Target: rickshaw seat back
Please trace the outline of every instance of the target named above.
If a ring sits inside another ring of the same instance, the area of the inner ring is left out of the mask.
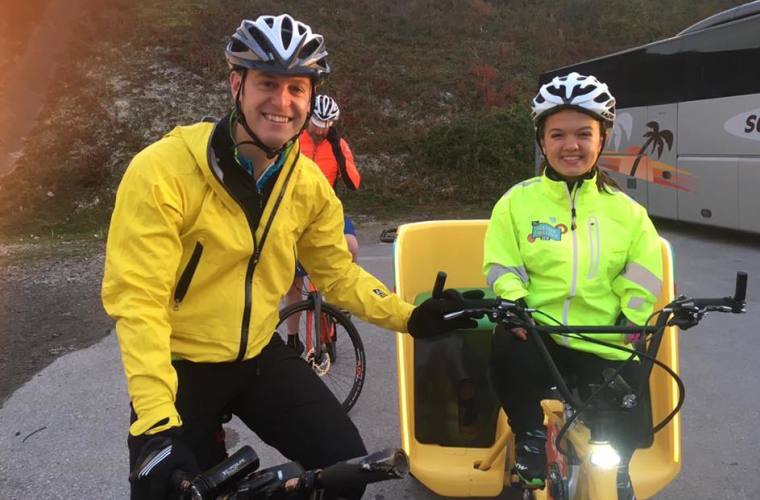
[[[450,333],[436,339],[415,342],[410,335],[397,334],[397,359],[402,446],[409,456],[411,473],[425,486],[439,495],[466,497],[497,496],[503,491],[505,479],[506,450],[496,450],[498,437],[511,432],[490,384],[490,325],[481,322],[476,329]],[[429,296],[438,270],[447,272],[446,288],[471,289],[487,289],[482,269],[483,243],[488,220],[451,220],[413,223],[400,226],[394,250],[395,291],[407,302],[416,303]],[[656,435],[651,447],[636,451],[631,464],[631,474],[638,498],[647,498],[664,488],[680,472],[680,419],[676,418]],[[654,368],[650,385],[653,423],[661,421],[675,405],[677,396],[675,386],[663,370]],[[663,238],[663,291],[656,306],[660,308],[673,299],[673,263],[669,244]],[[675,328],[668,328],[657,357],[678,371],[678,346]],[[495,454],[497,458],[488,471],[479,470],[474,466]],[[472,389],[478,389],[472,398]],[[455,355],[462,352],[461,360]]]
[[[504,486],[505,453],[501,453],[488,472],[474,468],[475,462],[483,462],[495,449],[496,436],[508,431],[508,425],[495,397],[482,383],[489,378],[490,326],[474,330],[445,334],[445,338],[415,343],[412,336],[397,334],[398,373],[402,446],[409,456],[411,473],[428,488],[439,495],[466,497],[500,495]],[[398,230],[394,253],[396,291],[405,300],[412,303],[430,295],[438,270],[447,272],[446,288],[487,288],[482,271],[483,243],[487,220],[426,221],[403,225]],[[478,387],[478,421],[474,433],[462,404],[470,381]],[[466,349],[470,356],[461,363],[453,362],[458,349]],[[437,390],[445,396],[437,405],[434,397]],[[491,429],[483,429],[484,422],[490,423]],[[416,373],[417,367],[422,367],[424,374]],[[447,377],[447,367],[454,376]]]

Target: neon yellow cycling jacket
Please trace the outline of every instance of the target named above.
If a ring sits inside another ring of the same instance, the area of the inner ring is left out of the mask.
[[[108,236],[102,298],[107,313],[115,320],[130,397],[138,418],[130,428],[131,435],[156,432],[182,424],[174,404],[178,380],[171,363],[172,356],[196,362],[226,362],[256,357],[271,338],[277,324],[279,302],[293,283],[297,255],[315,283],[329,300],[376,324],[392,330],[405,331],[413,307],[399,299],[380,282],[353,262],[342,231],[344,213],[340,202],[319,168],[310,159],[300,156],[297,143],[290,150],[268,200],[254,237],[241,206],[233,199],[209,163],[212,153],[209,144],[214,124],[204,123],[178,128],[139,153],[130,164],[119,187]],[[253,256],[279,197],[279,203],[258,259]]]
[[[524,299],[529,307],[539,309],[567,325],[613,325],[621,312],[633,323],[642,324],[647,320],[662,286],[662,265],[659,237],[644,208],[620,191],[610,188],[611,193],[597,190],[595,177],[576,184],[571,192],[565,182],[552,180],[544,174],[515,185],[495,204],[485,237],[484,268],[488,283],[497,295],[509,300]],[[602,346],[576,338],[553,335],[555,341],[570,348],[593,353],[607,359],[626,359],[628,354],[610,347]],[[604,335],[598,339],[623,345],[625,335]],[[542,324],[555,324],[543,316],[535,314],[533,319]]]

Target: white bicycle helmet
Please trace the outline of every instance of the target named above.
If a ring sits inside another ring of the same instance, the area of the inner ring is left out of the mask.
[[[588,114],[602,121],[607,127],[611,127],[615,117],[615,107],[616,101],[609,91],[607,85],[601,82],[591,75],[585,76],[576,72],[572,72],[567,75],[555,77],[552,81],[542,86],[532,102],[532,112],[531,116],[534,123],[537,127],[548,115],[563,109],[575,109]]]
[[[225,56],[231,70],[250,69],[259,70],[269,73],[290,76],[308,76],[311,80],[311,98],[313,103],[316,85],[329,74],[330,68],[326,61],[327,53],[323,36],[312,32],[310,27],[287,14],[259,16],[255,21],[243,20],[227,44],[225,50]],[[251,138],[236,145],[248,143],[255,145],[264,151],[268,158],[273,158],[295,141],[308,122],[308,116],[298,133],[279,148],[273,148],[265,145],[250,127],[241,108],[241,97],[245,82],[247,71],[242,71],[242,83],[238,88],[235,98],[235,109],[237,120]],[[309,106],[309,115],[313,106]]]
[[[329,127],[334,122],[338,120],[340,115],[340,110],[335,100],[329,96],[323,94],[316,97],[311,118],[311,122],[318,127],[323,128]]]
[[[232,36],[225,49],[225,57],[232,68],[257,69],[272,73],[290,75],[303,75],[318,79],[325,77],[331,71],[325,59],[327,55],[323,36],[312,32],[311,27],[286,14],[276,16],[268,15],[259,16],[255,21],[244,20]]]

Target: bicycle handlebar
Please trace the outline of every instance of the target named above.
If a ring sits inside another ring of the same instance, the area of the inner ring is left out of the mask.
[[[687,322],[699,321],[704,313],[711,311],[721,312],[742,313],[746,311],[747,272],[737,272],[735,290],[733,297],[715,298],[692,298],[680,296],[664,307],[662,311],[672,313],[675,317],[669,324],[682,325],[688,328]],[[461,310],[444,315],[445,320],[453,319],[461,316],[478,317],[485,315],[494,323],[511,320],[517,323],[521,322],[521,316],[538,311],[522,306],[519,302],[499,298],[495,299],[464,300],[465,307]],[[535,325],[534,328],[545,333],[654,333],[658,330],[658,326],[595,325],[549,326],[545,325]],[[439,272],[435,284],[436,288],[442,289],[447,275],[443,272]]]
[[[364,485],[390,479],[396,479],[405,477],[409,469],[408,459],[405,453],[400,449],[389,448],[366,456],[335,464],[324,469],[317,474],[317,483],[322,487],[333,490],[343,489],[347,485]]]
[[[241,500],[262,500],[277,492],[281,492],[289,494],[299,492],[303,498],[308,498],[311,493],[320,489],[339,491],[362,487],[371,483],[406,477],[409,469],[408,458],[402,449],[390,448],[332,465],[325,468],[305,471],[297,463],[293,462],[258,471],[259,459],[254,450],[249,446],[243,446],[228,458],[210,469],[189,480],[184,472],[176,471],[171,478],[173,486],[182,499],[201,500],[208,500],[217,498],[224,494],[223,498],[235,498]]]
[[[597,397],[604,406],[611,394],[617,408],[629,410],[637,406],[637,399],[646,387],[654,364],[658,365],[674,378],[679,390],[678,402],[673,410],[658,424],[652,427],[653,434],[663,428],[677,413],[683,403],[684,393],[684,384],[672,369],[657,359],[657,355],[665,327],[673,325],[686,329],[698,324],[708,311],[745,313],[746,303],[747,272],[737,272],[734,296],[716,299],[679,296],[649,318],[659,314],[654,326],[644,325],[592,325],[552,326],[538,325],[532,320],[531,313],[542,313],[538,310],[525,307],[520,300],[512,301],[501,299],[464,300],[462,310],[446,314],[443,319],[452,319],[466,315],[471,318],[480,318],[485,315],[494,323],[503,323],[516,327],[525,327],[546,362],[561,395],[575,410],[557,435],[555,443],[559,450],[562,437],[579,414],[586,410]],[[639,382],[635,391],[619,374],[625,363],[616,370],[607,370],[603,373],[604,383],[598,386],[586,401],[582,402],[573,395],[546,347],[538,338],[539,333],[575,334],[590,342],[600,343],[630,353],[627,363],[639,355],[643,365]],[[639,346],[631,348],[583,337],[582,333],[602,334],[607,333],[628,333],[653,334],[652,340],[639,351]],[[598,429],[589,425],[593,437],[606,441],[605,426],[601,425]],[[442,289],[445,281],[445,273],[439,272],[436,281],[436,287]]]

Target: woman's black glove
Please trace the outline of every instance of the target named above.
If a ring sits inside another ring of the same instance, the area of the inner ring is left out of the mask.
[[[140,450],[138,457],[129,477],[131,484],[131,500],[165,500],[172,491],[171,476],[176,471],[183,471],[191,478],[199,473],[198,465],[190,449],[179,437],[178,429],[171,429],[152,435],[128,436],[132,446]]]
[[[477,327],[477,321],[467,316],[462,316],[448,320],[444,320],[444,315],[465,309],[465,299],[472,300],[479,300],[483,298],[483,292],[479,290],[466,291],[464,296],[454,289],[446,289],[440,298],[428,298],[413,310],[407,326],[408,331],[415,339],[428,338],[456,329],[468,329]]]

